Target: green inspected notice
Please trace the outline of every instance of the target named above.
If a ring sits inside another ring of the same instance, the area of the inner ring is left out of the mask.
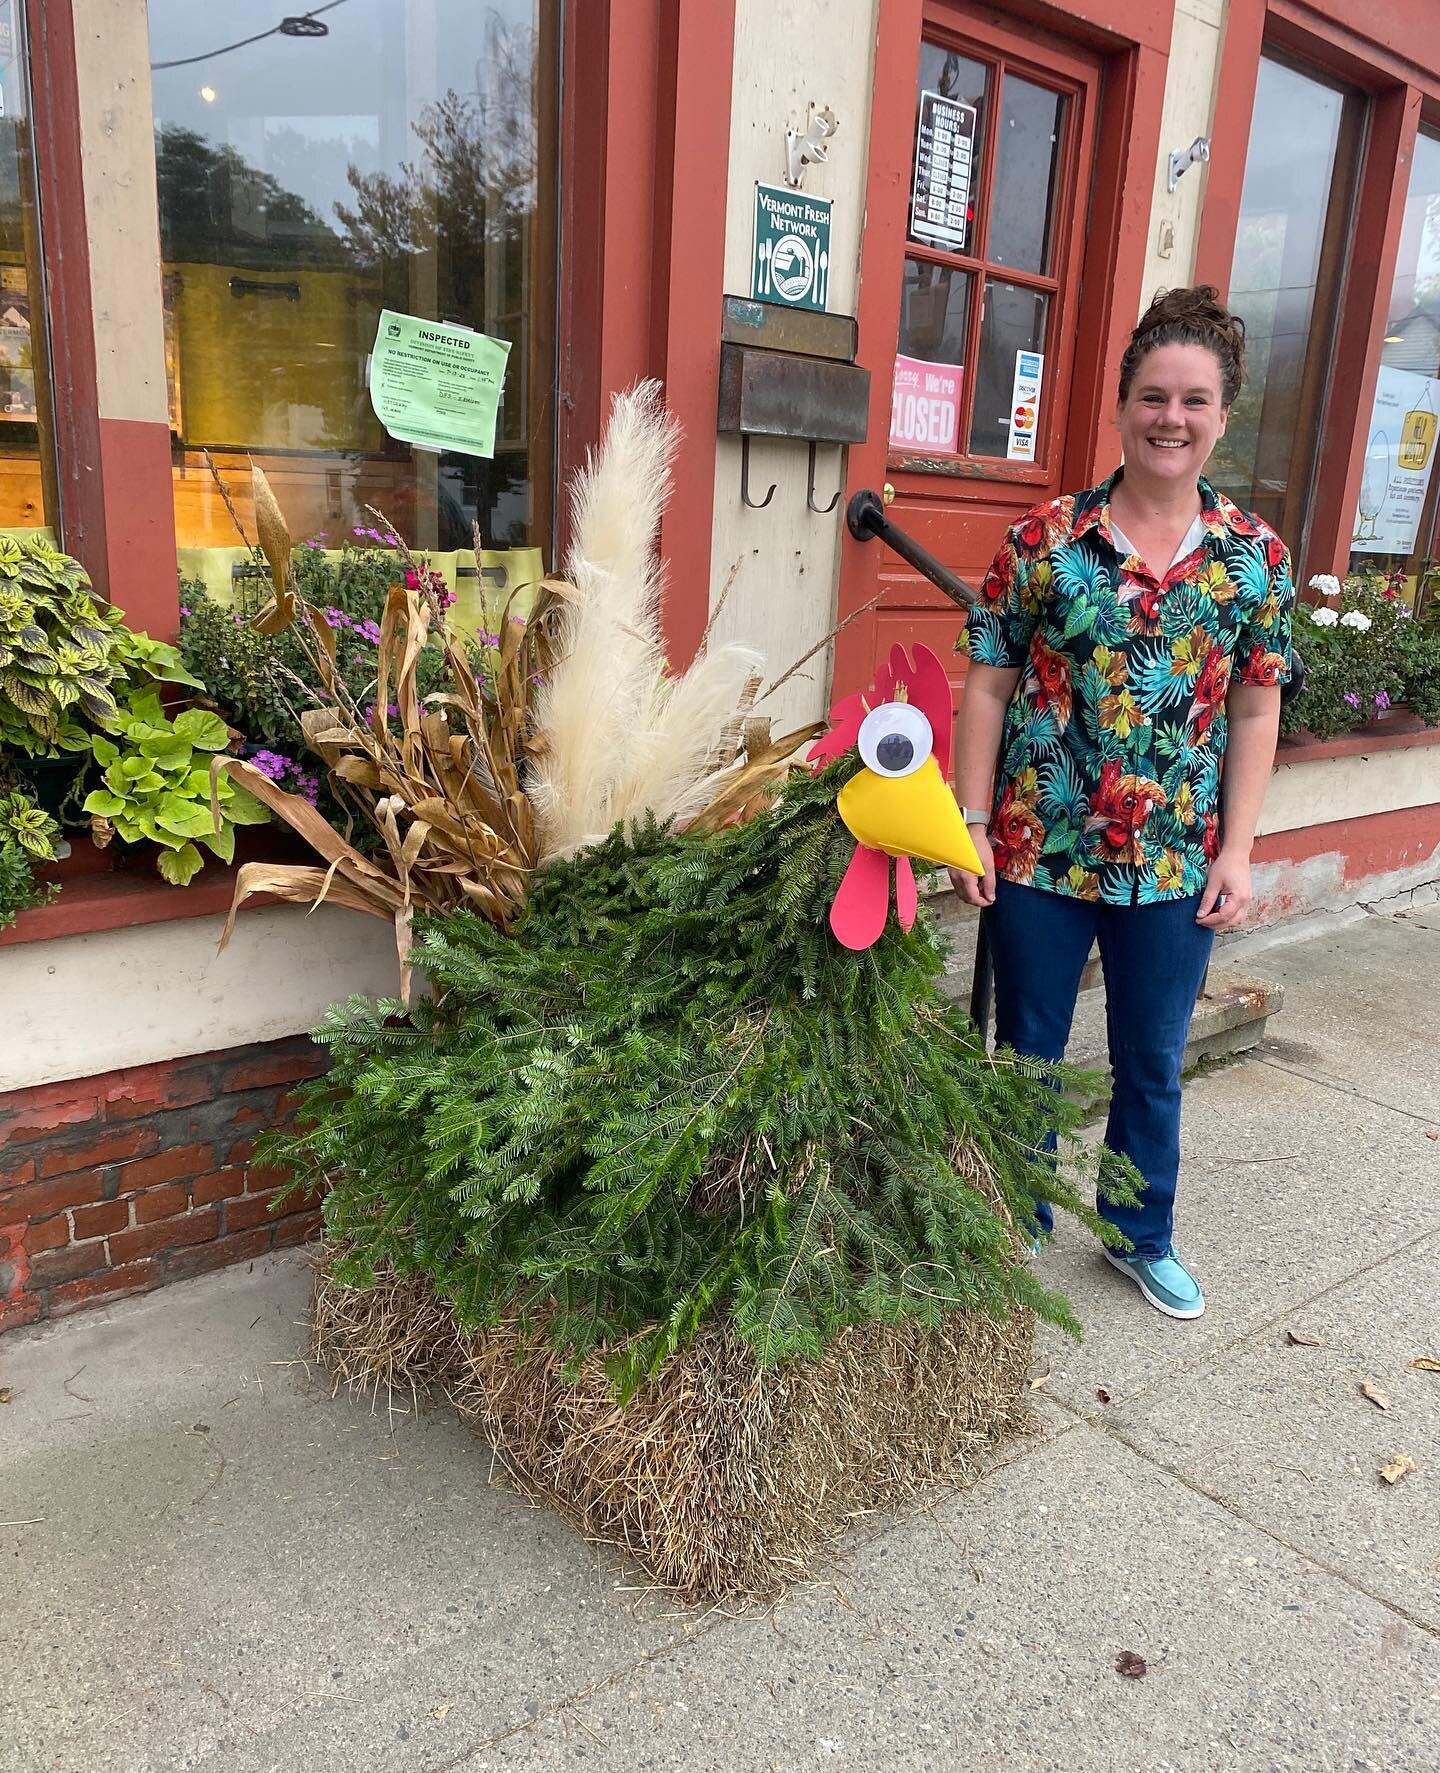
[[[493,457],[497,416],[510,344],[464,327],[382,310],[370,366],[370,397],[376,415],[391,437],[428,449]]]

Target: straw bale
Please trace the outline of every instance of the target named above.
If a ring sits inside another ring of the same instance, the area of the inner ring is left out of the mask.
[[[768,1372],[723,1324],[709,1325],[622,1409],[613,1401],[600,1355],[590,1358],[572,1384],[553,1350],[523,1340],[513,1324],[465,1337],[424,1279],[383,1276],[373,1289],[359,1290],[334,1282],[324,1255],[316,1272],[316,1352],[340,1383],[364,1391],[440,1392],[493,1447],[520,1492],[550,1505],[587,1537],[640,1566],[652,1583],[686,1600],[763,1601],[813,1572],[823,1549],[859,1517],[898,1505],[929,1486],[973,1482],[998,1444],[1033,1427],[1022,1395],[1033,1352],[1033,1318],[1019,1311],[1005,1323],[954,1313],[940,1329],[872,1324],[844,1332],[819,1360],[796,1359]]]

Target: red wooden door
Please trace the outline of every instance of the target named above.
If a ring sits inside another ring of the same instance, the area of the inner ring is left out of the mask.
[[[1066,448],[1087,215],[1094,167],[1101,56],[964,0],[919,0],[918,4],[882,7],[871,142],[867,222],[862,251],[861,334],[873,344],[873,375],[891,391],[888,435],[876,421],[884,400],[872,404],[871,438],[852,453],[849,486],[893,487],[892,518],[962,577],[977,585],[1006,527],[1027,509],[1064,489],[1089,450]],[[963,678],[964,660],[951,655],[961,618],[955,606],[880,544],[848,549],[839,593],[842,620],[883,591],[878,609],[853,621],[836,641],[835,694],[861,687],[893,640],[925,640]]]

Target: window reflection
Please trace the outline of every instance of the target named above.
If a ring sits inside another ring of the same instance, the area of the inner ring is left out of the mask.
[[[1043,293],[991,279],[986,283],[969,444],[970,454],[1004,458],[1008,455],[1017,352],[1026,351],[1044,352],[1049,297]]]
[[[1380,353],[1380,367],[1352,539],[1351,569],[1403,574],[1407,599],[1415,602],[1422,561],[1433,547],[1440,480],[1435,463],[1440,455],[1440,138],[1421,132],[1417,138],[1402,222],[1399,250]]]
[[[21,9],[15,0],[0,0],[0,527],[22,531],[42,529],[56,522],[50,391],[38,219],[33,186],[27,63]]]
[[[411,544],[447,555],[470,550],[475,522],[491,550],[548,548],[551,522],[556,58],[551,13],[539,0],[347,0],[323,13],[324,37],[269,36],[227,52],[226,14],[183,0],[149,0],[178,541],[183,549],[221,555],[239,545],[204,458],[209,451],[244,509],[251,457],[267,470],[295,533],[335,547],[379,507]],[[381,308],[462,324],[512,342],[494,459],[413,449],[386,436],[371,411],[365,374]],[[228,561],[185,559],[216,590]]]
[[[1297,552],[1301,552],[1339,289],[1344,267],[1357,101],[1301,71],[1266,57],[1260,65],[1230,287],[1230,305],[1247,323],[1247,380],[1212,462],[1210,477],[1230,496],[1269,520]]]
[[[1056,182],[1058,174],[1063,100],[1060,95],[1007,72],[1003,84],[991,228],[987,254],[991,260],[1019,271],[1049,272]]]

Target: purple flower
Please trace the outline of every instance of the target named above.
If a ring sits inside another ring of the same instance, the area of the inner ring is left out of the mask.
[[[1389,709],[1391,706],[1391,702],[1387,692],[1381,691],[1374,697],[1374,704],[1377,709]]]
[[[381,637],[380,626],[373,620],[368,620],[353,624],[354,631],[373,644],[378,644]]]
[[[355,527],[352,533],[357,537],[363,537],[371,533],[362,527]]]
[[[279,782],[292,766],[290,760],[281,754],[266,749],[262,749],[255,752],[250,760],[255,767],[272,781]]]
[[[192,616],[192,610],[187,606],[181,605],[179,608],[179,613],[182,618],[187,618]]]
[[[1343,697],[1344,702],[1354,709],[1358,709],[1360,705],[1360,700],[1357,694],[1350,692],[1346,692]]]
[[[244,625],[245,618],[240,614],[231,615],[233,624],[239,626]]]
[[[348,625],[348,619],[343,611],[334,606],[327,606],[323,612],[328,625],[332,628],[337,628]]]

